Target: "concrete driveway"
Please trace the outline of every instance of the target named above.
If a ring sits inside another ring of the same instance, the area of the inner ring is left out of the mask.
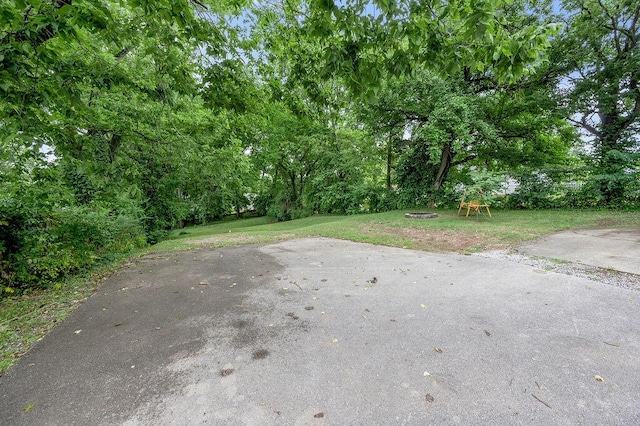
[[[640,424],[640,293],[500,259],[428,253],[327,239],[310,238],[267,245],[196,251],[144,258],[109,278],[97,293],[0,378],[0,425],[401,425],[452,424],[477,425],[621,425]]]
[[[630,229],[581,229],[558,233],[519,247],[519,251],[529,255],[562,260],[640,275],[640,227]]]

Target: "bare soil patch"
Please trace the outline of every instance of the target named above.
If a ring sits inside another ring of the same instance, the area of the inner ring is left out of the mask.
[[[620,225],[620,220],[615,218],[601,218],[596,220],[596,224],[593,228],[604,228],[615,227]]]
[[[399,228],[383,226],[377,226],[376,229],[382,234],[387,234],[396,235],[410,240],[415,244],[417,248],[425,251],[446,253],[447,252],[456,252],[506,249],[508,245],[501,242],[496,238],[473,232],[458,230],[443,230],[412,228],[412,227]]]

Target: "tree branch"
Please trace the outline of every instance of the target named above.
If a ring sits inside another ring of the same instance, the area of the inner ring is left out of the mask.
[[[451,163],[452,168],[453,167],[466,163],[475,159],[476,157],[477,159],[477,154],[471,154],[457,161]]]
[[[203,3],[197,0],[191,0],[193,3],[205,10],[208,10],[208,6]]]
[[[127,47],[123,49],[119,52],[119,53],[115,55],[115,59],[118,61],[122,60],[132,49],[131,47]]]
[[[607,27],[613,32],[613,37],[616,49],[619,56],[622,52],[621,45],[620,47],[619,31],[615,17],[609,13],[609,11],[602,2],[602,0],[598,0],[598,3],[605,14],[609,19],[611,23],[611,27]]]
[[[586,117],[583,117],[581,121],[577,121],[569,117],[567,120],[581,127],[586,130],[590,133],[597,137],[600,137],[601,135],[600,131],[599,131],[593,126],[587,123],[586,122]]]

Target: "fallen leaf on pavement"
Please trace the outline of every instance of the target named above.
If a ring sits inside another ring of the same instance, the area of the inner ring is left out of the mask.
[[[234,372],[234,369],[222,369],[220,373],[221,376],[224,377],[228,376]]]
[[[424,304],[420,304],[420,307],[424,309],[426,309],[427,306]]]
[[[595,375],[594,377],[597,381],[604,382],[603,376],[602,378],[600,375]]]
[[[438,353],[443,353],[443,350],[437,347],[435,347],[434,350]]]
[[[432,403],[433,403],[435,399],[434,398],[431,394],[427,394],[425,398],[427,402]]]

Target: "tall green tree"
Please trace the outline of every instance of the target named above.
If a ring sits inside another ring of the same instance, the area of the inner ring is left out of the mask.
[[[325,151],[328,147],[329,133],[327,128],[305,116],[298,116],[294,114],[284,105],[280,103],[271,103],[266,106],[256,133],[255,141],[251,148],[251,155],[257,167],[263,173],[263,177],[268,183],[267,196],[271,199],[266,203],[272,208],[272,214],[280,219],[289,219],[303,215],[305,192],[311,178],[318,169]]]
[[[286,57],[286,73],[281,77],[289,87],[303,87],[306,94],[303,99],[337,112],[330,121],[335,122],[346,113],[346,105],[328,101],[327,81],[338,82],[342,97],[350,99],[363,92],[383,105],[372,114],[364,113],[364,120],[372,124],[378,145],[386,146],[386,186],[391,187],[394,148],[408,130],[415,143],[411,150],[416,156],[409,160],[408,147],[403,150],[403,169],[414,178],[421,173],[420,184],[438,193],[453,167],[481,158],[477,151],[467,151],[470,139],[472,146],[491,145],[495,152],[504,141],[497,137],[497,122],[487,125],[484,115],[491,114],[480,97],[506,92],[511,85],[525,77],[531,77],[544,62],[550,36],[557,31],[558,25],[536,18],[538,4],[526,1],[510,2],[497,0],[485,2],[455,1],[442,2],[404,1],[352,1],[343,2],[286,2],[281,10],[262,12],[260,24],[268,30],[265,44],[278,59]],[[426,102],[428,95],[421,91],[420,83],[443,95],[432,83],[436,81],[449,88],[446,96]],[[376,93],[385,81],[393,82],[395,77],[400,79],[393,90]],[[425,69],[433,74],[421,83]],[[420,92],[418,102],[407,93]],[[507,140],[513,141],[518,138],[512,134]],[[511,131],[517,121],[512,120]]]
[[[593,143],[594,172],[597,188],[607,203],[624,199],[627,189],[635,183],[637,188],[640,141],[638,134],[640,126],[640,3],[634,0],[567,0],[562,2],[567,15],[566,28],[558,42],[559,49],[563,52],[560,63],[566,71],[567,78],[561,89],[573,114],[569,119],[579,127]]]
[[[388,155],[393,154],[398,158],[395,167],[397,183],[410,203],[432,202],[439,197],[445,184],[453,172],[461,180],[470,167],[512,173],[522,168],[531,168],[562,164],[566,160],[568,151],[575,139],[575,135],[556,106],[552,88],[546,86],[537,75],[515,84],[500,84],[490,73],[469,72],[445,79],[429,72],[416,73],[412,76],[389,80],[373,100],[363,104],[361,116],[380,140],[387,144]]]

